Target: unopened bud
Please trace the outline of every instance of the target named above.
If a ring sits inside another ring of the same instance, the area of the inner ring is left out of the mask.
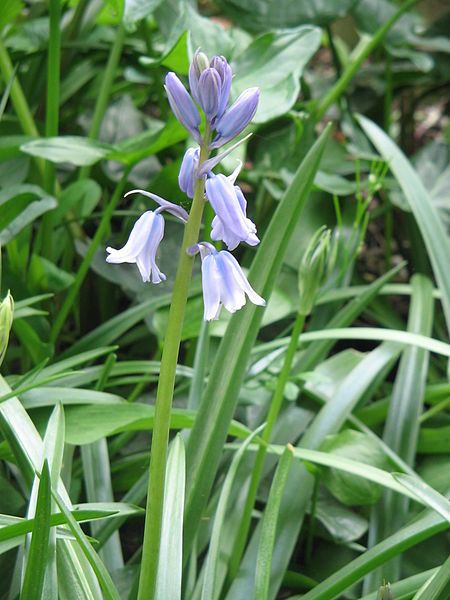
[[[180,188],[189,198],[193,198],[195,189],[195,185],[198,176],[199,154],[199,149],[189,148],[184,155],[179,173],[178,179]]]
[[[0,365],[2,364],[6,351],[8,345],[10,329],[11,329],[13,319],[14,305],[13,299],[9,291],[5,298],[0,304]]]
[[[385,583],[379,588],[377,596],[377,600],[393,600],[393,598],[390,585],[389,583]]]
[[[165,87],[172,110],[179,121],[183,126],[191,132],[197,142],[201,143],[201,137],[198,129],[201,121],[199,113],[191,97],[175,73],[171,72],[167,74],[165,81]]]
[[[203,53],[200,49],[197,49],[195,53],[189,68],[189,80],[190,90],[192,95],[196,101],[200,104],[198,89],[198,85],[199,79],[203,71],[209,68],[210,64],[207,55]]]
[[[325,227],[321,227],[314,235],[309,244],[302,259],[299,270],[299,278],[298,280],[300,300],[299,305],[299,312],[305,315],[310,314],[316,301],[318,291],[323,284],[329,270],[330,244],[331,231]]]
[[[202,73],[198,82],[198,89],[199,103],[206,116],[207,120],[211,123],[218,113],[220,97],[221,97],[221,80],[217,71],[212,68],[207,68]]]
[[[218,121],[216,127],[217,135],[210,147],[212,149],[220,147],[238,135],[248,124],[255,115],[259,99],[259,89],[255,87],[244,91],[237,99],[226,111]]]

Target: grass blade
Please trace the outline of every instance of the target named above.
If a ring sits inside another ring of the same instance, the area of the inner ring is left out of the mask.
[[[21,592],[21,599],[32,598],[38,600],[42,597],[44,582],[47,566],[47,559],[49,547],[51,502],[51,481],[49,468],[47,460],[45,460],[42,468],[38,491],[34,521],[31,539]]]
[[[274,476],[271,487],[261,526],[261,535],[257,557],[255,579],[255,597],[261,600],[267,600],[269,596],[271,566],[278,516],[282,498],[293,456],[293,447],[288,444],[283,452]]]
[[[171,446],[168,457],[164,496],[164,502],[161,539],[155,598],[164,598],[168,600],[181,600],[182,564],[183,515],[184,509],[185,481],[185,449],[182,437],[179,433],[175,438]]]
[[[450,555],[445,562],[434,575],[433,574],[417,593],[412,600],[441,600],[450,596]]]

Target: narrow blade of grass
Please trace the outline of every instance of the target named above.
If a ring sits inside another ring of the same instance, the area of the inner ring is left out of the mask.
[[[269,596],[271,567],[272,557],[279,511],[282,498],[293,456],[293,450],[292,446],[288,445],[283,452],[273,479],[267,503],[262,520],[261,533],[257,557],[255,579],[255,597],[261,600],[267,600]]]
[[[34,522],[25,571],[21,592],[21,599],[32,598],[38,600],[42,597],[44,585],[44,580],[47,567],[47,561],[49,546],[51,502],[51,481],[48,463],[45,459],[42,470],[39,483]]]

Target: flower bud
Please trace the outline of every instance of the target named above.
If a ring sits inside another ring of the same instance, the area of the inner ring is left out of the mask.
[[[329,268],[330,244],[331,231],[322,226],[314,235],[309,244],[302,259],[300,266],[298,283],[300,300],[299,303],[299,313],[306,315],[310,314],[315,304],[318,292],[323,283]]]
[[[167,74],[165,81],[165,87],[172,110],[179,121],[194,137],[198,143],[201,143],[201,137],[198,129],[201,121],[199,113],[191,97],[175,73],[171,72]]]
[[[5,298],[0,304],[0,365],[2,364],[6,351],[8,344],[10,330],[12,325],[14,308],[14,304],[13,299],[9,291]]]
[[[200,105],[200,101],[198,91],[198,85],[199,79],[203,71],[210,66],[208,58],[200,49],[197,49],[195,53],[189,68],[189,84],[191,93],[194,98]]]
[[[179,174],[178,179],[180,189],[190,198],[194,197],[195,184],[198,176],[197,171],[199,163],[199,149],[189,148],[184,155]]]
[[[223,145],[232,139],[243,130],[255,115],[259,99],[259,89],[255,87],[244,91],[218,121],[216,125],[216,129],[218,134],[210,146],[211,149],[217,148]]]
[[[212,68],[208,68],[203,71],[198,82],[198,89],[199,103],[205,114],[208,121],[211,123],[218,113],[220,96],[221,96],[221,81],[218,72]]]
[[[389,583],[384,583],[379,589],[377,595],[377,600],[392,600],[393,596],[392,595],[391,588]]]
[[[217,114],[217,118],[220,119],[226,109],[230,93],[232,78],[232,70],[226,59],[222,56],[215,56],[211,61],[211,67],[217,71],[221,81],[221,91],[219,101],[219,106]]]

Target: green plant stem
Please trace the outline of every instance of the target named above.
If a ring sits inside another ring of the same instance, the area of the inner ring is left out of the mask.
[[[98,228],[90,244],[78,270],[76,277],[55,319],[50,336],[50,341],[55,344],[62,327],[66,320],[81,286],[88,271],[93,258],[96,251],[104,237],[115,209],[123,194],[130,170],[133,166],[129,166],[125,171],[115,190],[110,202],[105,208]]]
[[[279,375],[276,386],[267,417],[267,422],[263,432],[260,437],[262,441],[257,453],[253,469],[248,492],[236,541],[231,555],[229,571],[229,581],[231,582],[236,576],[239,568],[242,555],[244,551],[251,522],[251,517],[259,485],[263,471],[267,447],[270,441],[273,429],[282,405],[284,397],[284,391],[291,371],[292,365],[298,345],[301,332],[304,324],[305,318],[304,314],[298,313],[294,325],[282,368]]]
[[[150,473],[147,497],[145,526],[139,584],[138,600],[154,600],[160,547],[160,539],[164,499],[164,491],[171,411],[176,371],[186,304],[194,259],[185,251],[198,241],[204,205],[204,179],[199,179],[196,183],[195,192],[189,218],[185,228],[168,321],[161,362],[161,366],[156,401],[150,460]],[[200,153],[200,163],[206,160],[209,154],[208,147],[211,132],[207,129]]]
[[[411,8],[418,0],[406,0],[392,16],[382,25],[368,42],[362,49],[356,59],[349,64],[335,84],[318,105],[316,116],[318,122],[325,114],[329,107],[339,99],[345,91],[350,81],[358,71],[364,62],[373,51],[380,43],[393,24],[399,19],[401,15]]]
[[[96,101],[92,122],[89,130],[88,137],[95,140],[98,136],[104,115],[107,106],[115,76],[121,55],[125,37],[125,30],[122,24],[118,28],[114,42],[111,48],[108,60],[100,87],[99,94]],[[80,169],[79,175],[79,179],[83,179],[89,177],[91,166],[86,166]]]
[[[39,137],[39,133],[36,126],[35,122],[19,81],[16,74],[14,77],[14,70],[8,52],[4,45],[3,41],[0,36],[0,70],[3,79],[6,85],[13,78],[10,91],[11,100],[22,129],[25,134],[34,137]],[[38,167],[41,176],[44,177],[45,163],[41,158],[36,158],[35,161]]]

